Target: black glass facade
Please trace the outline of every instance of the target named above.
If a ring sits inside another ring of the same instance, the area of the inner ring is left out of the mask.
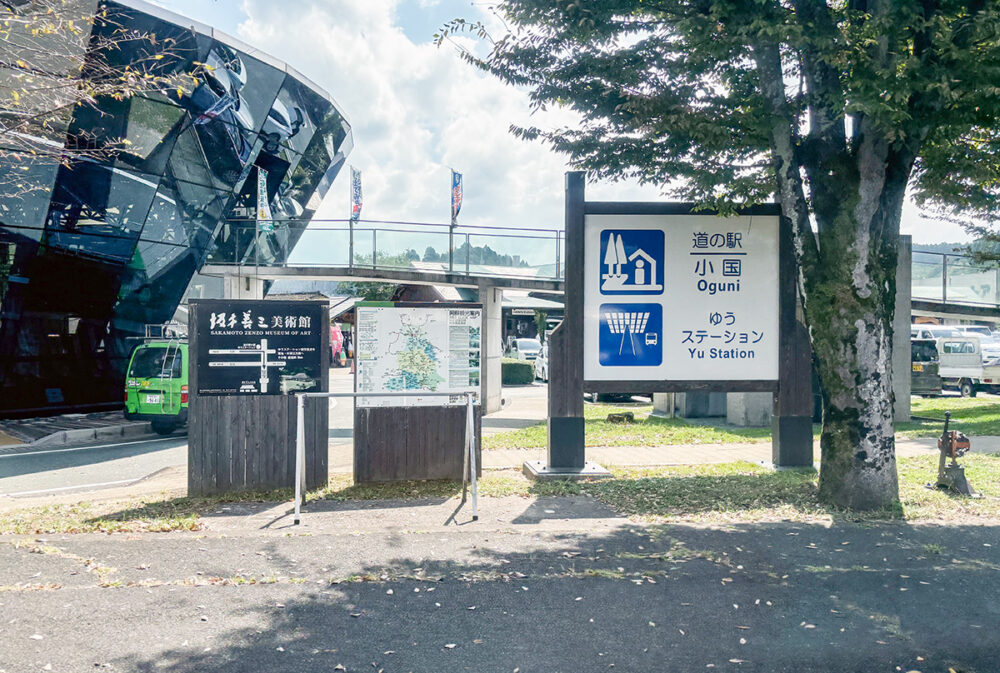
[[[18,183],[30,188],[10,189],[11,181],[0,181],[0,417],[121,406],[126,357],[145,326],[171,319],[194,274],[207,260],[283,262],[296,242],[302,227],[278,223],[272,232],[257,234],[245,223],[256,215],[258,169],[267,170],[267,192],[274,219],[309,220],[353,146],[349,125],[330,97],[286,66],[230,39],[144,3],[77,0],[76,6],[107,16],[93,23],[89,45],[92,49],[103,31],[130,29],[148,38],[132,40],[104,58],[115,66],[154,59],[159,74],[203,73],[182,91],[145,93],[120,100],[100,98],[96,107],[76,106],[59,115],[60,124],[22,125],[18,133],[31,134],[34,141],[74,148],[115,141],[120,148],[103,159],[69,152],[61,160],[30,156],[0,136],[0,175],[18,175]],[[0,67],[0,93],[13,73]],[[0,120],[13,113],[0,101]]]

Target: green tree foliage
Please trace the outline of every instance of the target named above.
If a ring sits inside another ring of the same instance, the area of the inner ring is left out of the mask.
[[[950,217],[991,217],[1000,206],[1000,20],[997,2],[936,0],[678,0],[657,3],[643,0],[503,0],[495,8],[510,32],[492,37],[482,25],[456,20],[441,30],[439,43],[458,31],[477,33],[492,45],[484,57],[459,46],[466,60],[528,93],[534,108],[565,107],[575,112],[581,121],[557,128],[512,127],[518,136],[543,141],[595,176],[657,184],[674,196],[726,211],[737,205],[777,199],[794,230],[800,292],[824,390],[821,496],[827,502],[855,508],[881,507],[898,500],[892,413],[891,358],[896,259],[901,208],[908,189],[920,203]]]

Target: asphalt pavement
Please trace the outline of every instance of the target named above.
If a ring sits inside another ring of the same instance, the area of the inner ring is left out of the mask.
[[[284,507],[222,506],[199,533],[52,536],[45,538],[0,537],[0,671],[310,672],[314,671],[560,673],[611,671],[839,672],[990,673],[998,669],[1000,606],[1000,539],[996,525],[931,525],[773,522],[712,527],[680,525],[648,526],[623,520],[590,498],[488,498],[475,524],[454,500],[310,504],[302,527],[290,527]]]

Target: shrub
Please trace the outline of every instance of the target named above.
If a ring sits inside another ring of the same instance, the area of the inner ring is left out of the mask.
[[[533,362],[509,358],[503,358],[501,362],[501,379],[503,385],[520,385],[533,383],[535,378]]]

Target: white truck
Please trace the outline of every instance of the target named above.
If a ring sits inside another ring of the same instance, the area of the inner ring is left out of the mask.
[[[939,371],[944,388],[957,389],[963,397],[975,397],[978,391],[984,384],[984,367],[980,341],[978,337],[970,336],[943,336],[936,339],[939,357]]]

